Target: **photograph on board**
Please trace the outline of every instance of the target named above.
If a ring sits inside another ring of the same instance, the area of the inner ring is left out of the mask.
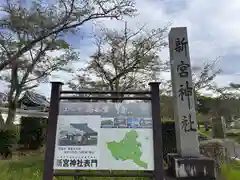
[[[126,120],[125,116],[118,116],[114,118],[114,127],[117,128],[126,128],[127,126],[127,118]]]
[[[71,121],[63,124],[59,127],[58,142],[58,146],[96,146],[98,142],[98,132],[92,128],[90,124],[86,122],[71,122]]]
[[[101,128],[113,128],[114,124],[114,118],[102,118],[101,121]]]

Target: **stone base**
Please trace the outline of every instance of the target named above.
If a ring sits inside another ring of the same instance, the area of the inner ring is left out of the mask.
[[[216,179],[216,172],[214,160],[204,156],[196,157],[182,157],[178,154],[177,154],[172,153],[168,154],[167,162],[168,166],[167,174],[173,176],[178,179],[200,178],[204,179],[202,180],[209,179]]]

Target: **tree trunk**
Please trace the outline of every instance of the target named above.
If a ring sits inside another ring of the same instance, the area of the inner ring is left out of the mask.
[[[16,114],[17,105],[17,101],[20,95],[20,93],[19,93],[20,91],[16,91],[16,93],[17,94],[13,95],[13,91],[12,93],[11,90],[8,96],[8,114],[7,118],[6,123],[7,128],[12,126],[15,120]]]
[[[13,125],[13,123],[15,119],[16,115],[17,103],[16,101],[9,101],[8,112],[7,120],[6,121],[6,125],[7,127]]]
[[[4,129],[4,123],[5,125],[4,120],[4,119],[2,115],[2,112],[0,112],[0,131]]]
[[[118,94],[115,93],[111,94],[111,97],[115,97],[122,98],[124,97],[124,94]],[[120,91],[118,86],[116,81],[115,84],[115,88],[111,88],[111,91],[119,92]],[[120,99],[115,99],[117,100],[112,100],[112,102],[117,103],[121,103],[124,101]]]
[[[1,137],[0,137],[2,141],[1,143],[0,150],[0,155],[1,159],[5,159],[13,157],[12,156],[13,146],[14,148],[15,143],[12,143],[12,138],[11,131],[13,128],[12,123],[13,125],[13,121],[9,120],[11,119],[15,119],[16,109],[16,108],[12,110],[12,108],[15,106],[10,103],[8,111],[8,116],[5,124],[3,119],[2,121],[1,128],[0,133],[1,131]],[[2,116],[0,117],[1,119],[2,117]],[[10,117],[9,115],[10,113]]]
[[[197,114],[197,105],[198,107],[197,102],[197,92],[195,86],[193,89],[194,103],[195,107],[195,111]],[[196,119],[197,125],[198,130],[200,130],[200,126],[199,119]]]
[[[19,87],[17,90],[16,88],[15,94],[14,96],[14,92],[11,88],[9,95],[8,96],[8,114],[7,118],[6,123],[7,128],[12,126],[15,120],[17,107],[17,102],[19,98],[21,90],[20,89]]]

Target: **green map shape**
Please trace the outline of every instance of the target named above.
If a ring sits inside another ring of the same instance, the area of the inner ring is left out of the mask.
[[[124,137],[120,142],[113,141],[111,142],[107,142],[107,147],[110,151],[113,157],[117,160],[119,160],[119,159],[123,161],[128,160],[133,160],[133,162],[139,166],[144,168],[146,169],[148,165],[148,164],[144,162],[140,159],[142,155],[141,146],[142,146],[140,142],[137,141],[138,134],[137,133],[135,130],[130,130],[132,131],[127,132]]]

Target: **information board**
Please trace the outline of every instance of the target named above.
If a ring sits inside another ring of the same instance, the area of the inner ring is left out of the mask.
[[[54,163],[54,169],[71,170],[154,170],[153,151],[153,137],[152,128],[151,107],[151,103],[140,102],[132,103],[118,103],[86,102],[61,102],[60,104],[57,128]]]

